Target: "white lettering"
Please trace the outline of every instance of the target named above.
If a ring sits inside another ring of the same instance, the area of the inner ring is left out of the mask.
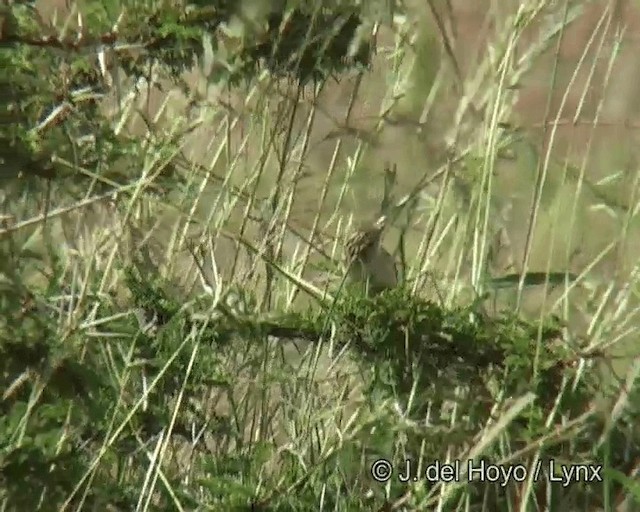
[[[485,469],[485,463],[482,459],[476,467],[473,460],[469,460],[467,469],[468,477],[469,481],[476,480],[484,481]]]
[[[600,473],[602,470],[602,465],[582,464],[556,464],[554,460],[549,460],[549,469],[548,473],[550,482],[555,482],[560,483],[564,488],[575,482],[602,482],[602,477]]]
[[[441,481],[449,483],[458,481],[459,469],[459,461],[456,460],[451,463],[440,463],[439,461],[435,461],[427,466],[425,470],[425,477],[428,481],[433,483],[436,482]]]
[[[477,462],[469,459],[467,467],[467,475],[469,481],[489,482],[494,483],[499,482],[502,487],[506,486],[510,480],[521,482],[525,481],[527,477],[527,468],[522,465],[501,465],[491,464],[481,460]]]

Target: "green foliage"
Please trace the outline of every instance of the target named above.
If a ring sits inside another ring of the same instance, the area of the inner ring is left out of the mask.
[[[168,283],[133,266],[123,271],[130,298],[125,306],[108,297],[96,300],[101,317],[114,319],[100,326],[101,333],[119,333],[120,356],[112,361],[113,368],[105,369],[101,354],[114,343],[94,334],[92,343],[85,343],[87,331],[66,332],[58,326],[47,296],[20,286],[6,287],[2,294],[2,386],[5,392],[0,430],[3,497],[16,507],[35,509],[43,491],[52,507],[67,500],[116,424],[120,430],[97,465],[100,476],[87,490],[86,502],[98,506],[131,506],[145,473],[130,470],[113,472],[126,461],[147,464],[137,446],[142,439],[151,442],[172,420],[172,404],[180,392],[188,398],[172,428],[173,435],[189,440],[192,426],[207,422],[199,405],[212,388],[231,388],[235,376],[221,369],[232,351],[248,343],[258,347],[269,335],[322,337],[326,317],[289,314],[262,320],[253,313],[244,315],[218,309],[194,311],[166,292]],[[218,455],[198,454],[199,492],[178,485],[181,503],[202,503],[231,510],[314,510],[321,491],[325,503],[343,510],[356,510],[382,498],[366,494],[371,483],[366,468],[375,458],[394,454],[394,460],[439,461],[442,446],[463,448],[489,418],[489,405],[500,398],[491,394],[492,389],[509,396],[531,390],[539,396],[536,405],[507,427],[510,436],[522,447],[547,432],[544,424],[559,395],[562,413],[568,419],[580,413],[588,393],[588,379],[571,391],[561,388],[562,379],[574,379],[568,350],[551,342],[561,337],[559,326],[552,323],[541,329],[545,349],[536,380],[533,365],[538,327],[515,317],[489,318],[469,308],[447,310],[397,289],[372,298],[347,294],[336,304],[330,321],[338,327],[333,333],[340,345],[350,344],[362,367],[372,374],[367,394],[372,408],[391,396],[408,412],[402,422],[390,411],[364,423],[329,456],[320,457],[310,469],[296,456],[280,455],[271,443],[252,443]],[[544,455],[561,461],[566,453],[583,452],[598,461],[592,442],[600,426],[595,422],[569,442],[550,443]],[[630,434],[616,430],[610,446],[616,468],[628,467]],[[444,407],[454,386],[473,393],[456,397],[466,419],[456,428],[443,428],[452,420]],[[219,418],[217,425],[209,423],[219,440],[239,435],[229,418]],[[124,308],[143,309],[153,328],[147,328],[132,314],[123,316]],[[393,482],[388,498],[399,499],[407,488],[403,483]],[[264,471],[264,466],[278,458],[280,468],[274,481]],[[490,498],[497,505],[507,499],[508,488],[496,488]],[[428,426],[422,422],[428,403],[442,410],[432,416]],[[57,294],[61,281],[58,275],[48,285],[49,294]],[[173,498],[162,493],[157,506],[166,509]],[[499,460],[499,452],[485,454],[488,461]],[[157,382],[145,393],[142,381]],[[416,385],[420,396],[409,399]],[[584,487],[593,496],[595,486]],[[198,353],[190,367],[193,349]]]
[[[229,84],[253,80],[262,64],[275,74],[303,82],[335,76],[355,65],[368,65],[370,47],[368,42],[354,44],[357,51],[351,56],[350,50],[362,21],[355,8],[312,12],[294,10],[288,13],[274,11],[269,15],[263,40],[247,39],[236,49],[223,51],[219,29],[235,12],[235,2],[216,2],[185,3],[172,1],[150,2],[126,1],[88,5],[82,36],[52,33],[52,28],[44,25],[34,10],[18,5],[4,8],[3,15],[7,28],[0,37],[0,67],[13,72],[0,76],[0,96],[2,100],[0,131],[0,178],[20,191],[33,190],[43,177],[65,187],[65,192],[85,190],[89,184],[98,190],[126,184],[144,164],[145,152],[132,152],[132,140],[121,134],[115,135],[111,124],[98,110],[98,104],[108,90],[109,75],[104,75],[99,60],[100,51],[132,79],[148,78],[154,69],[161,68],[176,80],[202,56],[204,38],[212,41],[214,54],[225,55],[228,60],[215,76]],[[158,141],[157,147],[166,147],[168,141]],[[112,28],[121,13],[116,33]]]
[[[489,406],[497,400],[531,391],[539,397],[534,407],[525,411],[520,420],[513,425],[519,437],[530,439],[545,432],[545,423],[557,399],[566,415],[583,413],[584,402],[592,395],[595,382],[585,378],[578,387],[569,390],[565,385],[576,376],[575,355],[562,340],[561,326],[554,320],[540,327],[508,313],[493,319],[471,307],[444,310],[436,304],[416,298],[399,287],[371,298],[360,295],[347,296],[336,308],[338,327],[337,335],[344,343],[350,343],[359,355],[364,366],[373,369],[374,377],[370,391],[377,401],[380,396],[392,397],[399,401],[409,418],[419,422],[434,404],[450,398],[468,408],[468,421],[478,428],[488,420]],[[444,440],[438,435],[429,443],[424,432],[419,432],[419,441],[432,447],[431,456],[436,458]],[[436,419],[432,414],[431,423],[446,425],[450,420],[448,414]],[[536,361],[536,347],[539,342],[544,348]],[[447,440],[448,446],[453,443],[455,436]],[[456,388],[463,392],[453,396]]]
[[[129,296],[126,305],[92,292],[100,317],[114,319],[101,325],[100,333],[118,333],[119,355],[105,368],[102,354],[115,348],[112,338],[93,335],[87,344],[87,330],[66,331],[58,322],[50,297],[60,294],[61,276],[52,276],[44,294],[18,283],[4,287],[0,299],[3,322],[0,340],[2,389],[6,390],[2,405],[0,462],[3,497],[16,508],[36,509],[43,493],[53,510],[73,494],[105,441],[110,439],[96,469],[99,475],[86,489],[85,505],[133,507],[145,472],[123,468],[147,466],[140,442],[153,442],[170,423],[175,439],[191,439],[193,426],[206,424],[220,442],[237,438],[239,426],[229,417],[217,417],[213,423],[201,406],[212,389],[230,390],[237,376],[224,370],[226,360],[241,347],[260,347],[268,337],[305,337],[319,341],[326,333],[326,316],[315,314],[288,314],[261,319],[256,311],[233,312],[220,304],[212,310],[201,300],[188,307],[167,291],[170,284],[135,265],[122,271]],[[427,463],[442,459],[442,447],[463,449],[490,418],[490,404],[532,390],[538,398],[533,407],[525,410],[505,431],[515,447],[524,448],[547,432],[546,420],[557,406],[566,422],[582,412],[592,392],[588,378],[572,389],[562,384],[576,379],[571,353],[561,342],[561,327],[554,322],[541,328],[512,315],[492,319],[468,307],[448,310],[398,289],[371,298],[356,294],[342,296],[332,311],[330,321],[336,326],[333,335],[340,346],[349,345],[362,368],[372,376],[365,393],[372,411],[392,398],[405,412],[402,421],[391,410],[379,411],[374,419],[364,421],[332,452],[302,465],[300,456],[281,454],[271,442],[250,443],[213,456],[205,451],[197,455],[198,491],[176,484],[182,506],[201,504],[233,510],[316,510],[320,493],[324,503],[341,510],[358,510],[384,498],[368,492],[372,484],[367,468],[378,457]],[[543,458],[569,463],[576,452],[592,462],[603,458],[592,442],[603,426],[592,421],[569,441],[550,442],[543,450]],[[612,467],[624,473],[635,456],[629,445],[635,435],[627,428],[630,418],[611,434],[608,448]],[[488,496],[482,485],[474,485],[476,495],[499,506],[509,500],[510,486],[494,488]],[[464,420],[450,429],[451,413],[444,404],[454,399]],[[571,486],[573,495],[582,487],[584,500],[598,499],[598,485]],[[394,480],[385,499],[401,499],[407,485]],[[171,405],[181,392],[187,398],[173,424]],[[156,506],[169,509],[174,496],[161,492]],[[540,341],[546,347],[534,373],[535,347]],[[263,468],[277,459],[279,470],[271,477]],[[488,463],[500,460],[500,450],[484,453]],[[147,323],[134,314],[122,315],[130,308],[143,313]],[[568,495],[569,489],[558,488],[554,496]],[[181,473],[167,476],[173,482]],[[112,439],[114,424],[119,434]],[[423,423],[429,409],[429,424]]]
[[[407,394],[417,378],[423,387],[440,379],[439,373],[442,368],[455,368],[458,382],[481,378],[491,366],[496,370],[507,370],[502,383],[507,393],[522,391],[522,384],[530,381],[532,390],[539,392],[536,382],[532,382],[533,364],[538,327],[511,315],[506,315],[496,319],[488,317],[472,307],[468,307],[445,311],[437,304],[419,299],[398,288],[370,298],[360,295],[350,296],[338,305],[337,312],[340,317],[339,337],[350,341],[366,361],[374,362],[379,372],[382,368],[391,373],[386,377]],[[551,324],[542,328],[541,342],[553,350],[545,350],[542,366],[549,375],[553,374],[559,361],[570,354],[558,346],[554,346],[549,342],[561,335],[558,325]],[[550,375],[547,384],[551,385],[554,380]]]
[[[275,74],[281,76],[293,76],[303,84],[311,79],[318,81],[330,75],[338,74],[353,66],[368,67],[371,49],[368,41],[355,40],[362,21],[355,9],[338,9],[315,11],[311,13],[296,9],[290,13],[276,12],[270,14],[267,21],[268,26],[264,41],[246,49],[246,59],[248,63],[257,63],[264,59],[266,67]],[[354,53],[350,55],[352,45],[356,47]]]

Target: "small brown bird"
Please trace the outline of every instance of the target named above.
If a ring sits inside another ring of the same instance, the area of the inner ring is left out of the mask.
[[[362,284],[367,295],[374,295],[386,289],[392,288],[397,285],[397,270],[393,256],[381,246],[381,237],[386,221],[386,216],[381,216],[374,224],[361,227],[350,236],[346,245],[346,259],[348,278],[351,283]]]

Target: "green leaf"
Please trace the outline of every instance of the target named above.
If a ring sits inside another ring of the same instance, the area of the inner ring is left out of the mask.
[[[524,286],[539,286],[547,283],[553,286],[560,285],[569,282],[573,282],[577,280],[577,276],[575,274],[563,272],[554,272],[550,273],[540,272],[531,272],[524,274],[523,280]],[[489,279],[486,285],[495,290],[500,289],[513,288],[518,286],[523,274],[510,274],[502,277]]]

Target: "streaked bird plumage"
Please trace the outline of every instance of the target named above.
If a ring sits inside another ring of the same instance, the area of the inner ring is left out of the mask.
[[[346,245],[346,259],[348,278],[351,283],[362,284],[365,288],[366,293],[373,295],[397,285],[397,275],[394,257],[381,246],[381,238],[387,218],[383,216],[371,225],[366,225],[355,231],[349,238]]]

